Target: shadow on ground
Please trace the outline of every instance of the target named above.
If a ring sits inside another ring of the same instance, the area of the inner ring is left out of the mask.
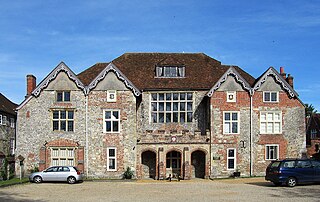
[[[3,202],[45,202],[41,200],[32,200],[22,199],[24,198],[23,195],[18,194],[14,195],[5,193],[0,191],[0,201]]]

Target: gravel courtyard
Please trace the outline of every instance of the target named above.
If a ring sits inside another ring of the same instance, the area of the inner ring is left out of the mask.
[[[0,189],[0,201],[85,201],[110,201],[114,202],[119,201],[163,201],[196,201],[200,202],[205,201],[300,201],[320,201],[320,185],[307,185],[297,186],[293,188],[283,187],[276,187],[271,183],[265,181],[264,178],[239,178],[241,179],[209,180],[204,180],[174,181],[170,182],[164,181],[150,181],[146,180],[129,182],[115,181],[88,181],[73,185],[62,183],[45,183],[39,184],[29,183],[21,185],[17,185]]]

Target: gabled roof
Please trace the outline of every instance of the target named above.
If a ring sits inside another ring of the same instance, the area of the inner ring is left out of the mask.
[[[16,115],[15,109],[16,109],[18,105],[12,102],[1,93],[0,94],[0,111],[13,115]]]
[[[247,90],[251,95],[252,93],[251,85],[241,76],[241,74],[234,68],[236,67],[230,66],[229,68],[215,84],[209,91],[207,94],[210,98],[214,92],[215,91],[220,87],[222,83],[224,83],[227,79],[228,76],[231,75],[234,77],[237,82],[241,85],[243,89]]]
[[[85,94],[86,90],[86,89],[84,85],[77,77],[74,73],[64,62],[60,62],[58,66],[52,70],[50,74],[46,75],[48,76],[44,78],[31,94],[37,97],[41,92],[41,91],[47,87],[51,81],[53,81],[61,71],[65,72],[69,78],[70,79],[75,82],[76,86],[84,91]]]
[[[229,66],[221,65],[222,63],[202,53],[126,53],[112,61],[112,64],[120,70],[126,77],[128,81],[131,81],[134,86],[141,91],[148,90],[164,90],[169,89],[173,90],[177,89],[190,90],[190,89],[201,90],[209,90],[221,77],[224,73],[228,70]],[[185,78],[157,78],[155,72],[156,66],[185,66]],[[89,85],[101,72],[109,63],[98,63],[78,75],[79,79],[86,85]],[[255,80],[253,77],[238,67],[235,68],[243,78],[249,82],[249,84],[253,84]]]
[[[283,89],[288,93],[291,98],[298,98],[298,94],[287,82],[273,67],[271,67],[261,75],[257,80],[253,88],[254,91],[258,90],[267,79],[269,76],[273,76],[278,84],[280,84]]]
[[[100,81],[104,79],[107,74],[111,71],[115,73],[118,79],[119,79],[124,83],[127,88],[131,89],[136,96],[139,96],[141,93],[139,89],[129,80],[128,79],[113,63],[109,63],[100,73],[88,86],[87,89],[87,93],[89,93],[91,89],[94,89]]]

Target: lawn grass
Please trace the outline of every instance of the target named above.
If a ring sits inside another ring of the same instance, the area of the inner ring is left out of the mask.
[[[4,187],[13,185],[18,184],[26,183],[30,180],[27,178],[23,178],[22,177],[21,182],[19,178],[13,178],[13,179],[2,181],[0,181],[0,187]]]

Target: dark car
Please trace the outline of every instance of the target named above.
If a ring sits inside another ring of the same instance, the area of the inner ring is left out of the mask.
[[[272,182],[276,185],[281,185],[285,183],[288,187],[293,187],[299,183],[320,182],[320,161],[316,160],[308,159],[285,159],[287,160],[275,161],[271,162],[268,166],[266,170],[266,174],[265,179]]]

